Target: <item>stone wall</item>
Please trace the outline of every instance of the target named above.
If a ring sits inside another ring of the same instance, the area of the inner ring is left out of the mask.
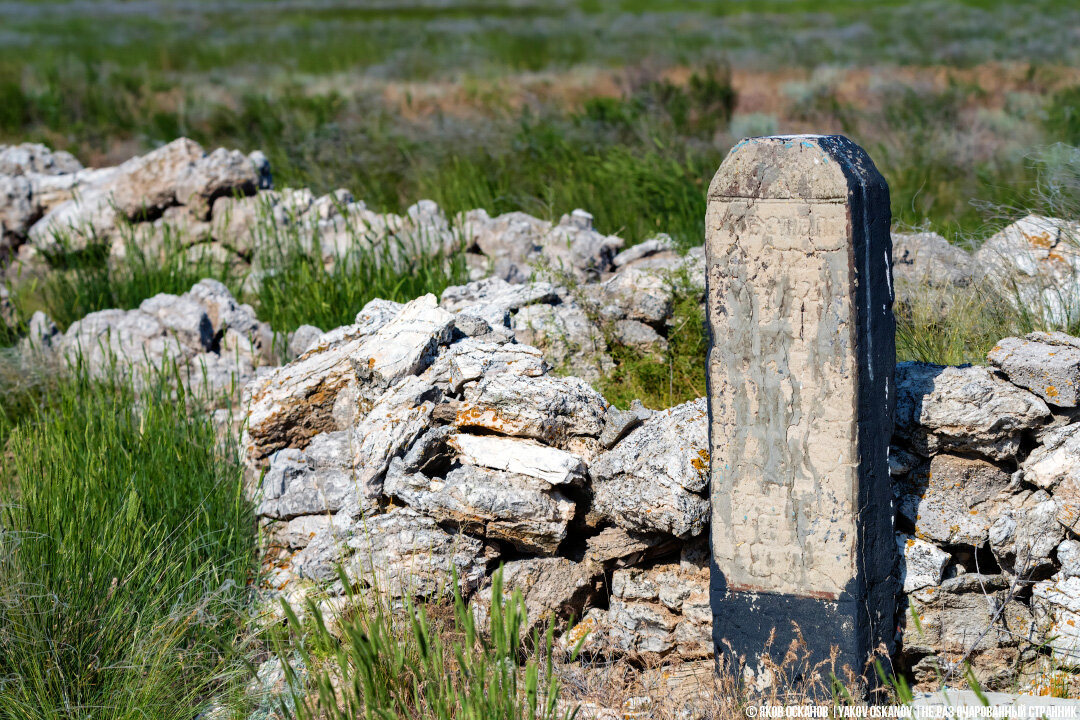
[[[578,620],[559,640],[569,646],[586,633],[585,653],[646,664],[659,660],[709,662],[707,424],[704,398],[664,411],[613,409],[590,385],[611,363],[598,319],[644,347],[663,348],[669,328],[672,272],[703,282],[702,249],[679,255],[662,236],[620,252],[621,240],[594,231],[585,212],[550,223],[518,213],[491,218],[481,211],[465,214],[454,229],[438,209],[422,202],[403,217],[373,214],[344,196],[318,200],[305,191],[268,191],[261,158],[203,152],[184,142],[114,169],[81,170],[71,158],[27,147],[0,151],[0,179],[10,187],[0,199],[6,246],[21,262],[31,262],[49,235],[33,229],[67,210],[108,237],[121,237],[99,214],[121,206],[75,202],[72,187],[101,183],[95,197],[133,192],[128,220],[151,235],[164,222],[239,221],[256,201],[281,209],[274,222],[331,230],[345,218],[366,217],[373,227],[435,230],[440,242],[462,242],[476,275],[496,274],[405,304],[373,300],[342,329],[300,328],[276,352],[272,330],[217,282],[203,281],[183,295],[151,298],[136,309],[95,312],[61,334],[44,315],[35,316],[23,348],[30,363],[42,352],[67,359],[81,353],[97,369],[117,355],[133,371],[177,360],[214,395],[244,392],[244,458],[265,537],[266,596],[297,600],[310,593],[332,608],[342,604],[336,564],[359,586],[374,584],[394,598],[445,594],[455,568],[462,590],[482,609],[495,568],[504,565],[508,590],[522,590],[532,619]],[[1043,334],[1002,340],[984,368],[901,363],[896,370],[897,423],[890,453],[904,599],[897,614],[898,666],[926,684],[967,660],[990,688],[1080,664],[1080,544],[1073,530],[1080,508],[1080,339]],[[908,283],[972,283],[991,261],[967,255],[934,236],[895,235],[898,295]],[[1049,226],[1060,245],[1067,224],[1029,218],[1000,232],[986,250],[1014,244],[1039,253]],[[238,233],[209,233],[206,241],[256,265]],[[545,264],[558,266],[577,288],[536,281],[533,269]],[[1045,258],[1027,277],[1042,277],[1066,266]]]
[[[444,591],[455,566],[463,592],[483,599],[495,567],[505,564],[508,590],[521,589],[534,621],[549,615],[583,618],[563,640],[570,645],[588,631],[585,652],[640,661],[705,659],[711,656],[708,596],[706,407],[703,399],[661,412],[613,409],[584,381],[552,374],[540,351],[515,341],[508,326],[482,321],[480,304],[449,312],[430,296],[401,307],[370,306],[354,325],[322,337],[299,359],[248,386],[251,406],[245,451],[253,469],[265,467],[259,512],[274,543],[272,585],[291,598],[334,578],[333,565],[342,561],[355,583],[376,584],[395,597]],[[1068,389],[1080,364],[1080,340],[1056,334],[1006,339],[990,354],[992,366],[947,367],[905,362],[897,368],[898,422],[890,456],[904,597],[897,619],[898,666],[926,684],[966,660],[989,687],[1006,687],[1047,667],[1071,665],[1080,634],[1072,630],[1080,608],[1080,546],[1070,530],[1080,510],[1076,470],[1080,465],[1080,422]],[[455,299],[485,286],[476,283],[446,292]],[[494,316],[514,315],[509,299]]]

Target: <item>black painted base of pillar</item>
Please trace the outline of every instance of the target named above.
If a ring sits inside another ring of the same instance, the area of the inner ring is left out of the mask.
[[[785,664],[785,676],[796,682],[807,680],[816,670],[825,686],[817,689],[827,691],[830,671],[846,683],[849,677],[864,677],[870,687],[879,684],[873,660],[878,659],[887,675],[892,671],[888,654],[878,652],[882,641],[877,639],[885,628],[872,628],[865,599],[857,600],[849,594],[836,601],[801,596],[750,592],[733,592],[717,588],[714,583],[711,598],[713,617],[713,636],[718,662],[738,673],[744,667],[756,672],[763,653],[768,655],[774,663],[782,664],[793,641],[799,644],[795,651],[799,660]]]

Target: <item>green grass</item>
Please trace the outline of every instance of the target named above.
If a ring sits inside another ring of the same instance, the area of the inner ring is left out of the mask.
[[[923,288],[913,293],[909,302],[899,302],[894,309],[897,327],[896,338],[897,362],[913,360],[947,365],[974,364],[986,364],[986,354],[1002,338],[1042,329],[1032,316],[1016,312],[1001,294],[986,289],[964,288],[941,289]]]
[[[641,400],[647,407],[659,409],[671,407],[706,395],[706,363],[709,341],[704,305],[701,300],[703,289],[693,285],[683,272],[670,279],[673,291],[672,315],[668,327],[668,349],[662,353],[647,353],[609,340],[616,369],[596,385],[608,401],[622,408],[627,408],[634,399]]]
[[[14,304],[24,323],[36,309],[46,312],[62,330],[91,312],[112,308],[129,309],[137,307],[143,300],[160,293],[183,294],[203,278],[213,277],[225,283],[239,300],[252,303],[260,320],[267,321],[277,332],[289,332],[306,323],[326,330],[352,323],[356,314],[368,301],[377,298],[405,302],[430,292],[439,295],[449,285],[465,283],[467,274],[462,253],[430,253],[415,245],[420,239],[391,236],[372,248],[361,228],[349,228],[353,248],[333,258],[330,268],[324,264],[318,231],[308,242],[302,242],[296,227],[280,228],[264,213],[257,228],[260,246],[257,290],[246,294],[243,290],[248,274],[212,260],[209,255],[190,256],[184,238],[166,226],[160,246],[150,251],[129,240],[123,258],[110,260],[108,247],[95,243],[77,251],[59,252],[49,255],[50,271],[15,282]],[[0,347],[14,345],[24,328],[2,327]]]
[[[29,10],[3,16],[12,41],[0,44],[0,141],[41,140],[93,162],[121,147],[129,154],[187,134],[205,144],[264,150],[272,161],[278,185],[307,186],[320,193],[344,186],[375,209],[399,211],[424,196],[438,200],[449,213],[481,206],[493,212],[518,209],[552,218],[580,206],[594,213],[598,227],[634,242],[662,230],[687,242],[700,240],[704,189],[734,138],[726,132],[737,100],[721,68],[799,68],[920,64],[962,65],[1010,58],[1031,64],[1031,90],[1045,107],[994,107],[987,128],[973,114],[985,90],[957,82],[942,91],[900,86],[868,91],[865,107],[848,108],[826,82],[776,117],[776,130],[844,131],[870,150],[893,188],[893,215],[903,224],[931,223],[951,239],[972,232],[982,223],[974,202],[1014,203],[1034,182],[1022,155],[1033,145],[1076,139],[1070,91],[1053,90],[1054,65],[1080,62],[1073,45],[1048,30],[1076,24],[1077,10],[1061,0],[1042,0],[1022,8],[1002,1],[883,3],[869,9],[847,0],[817,4],[784,1],[765,5],[689,3],[679,7],[647,0],[621,3],[528,3],[511,11],[497,3],[410,4],[360,9],[331,5],[301,12],[262,3],[257,13],[223,13],[210,3],[150,12],[107,3],[96,16],[74,8],[59,20]],[[379,82],[435,79],[465,88],[514,73],[544,71],[570,73],[595,67],[628,69],[623,97],[585,97],[575,107],[531,97],[512,109],[495,96],[474,101],[465,112],[402,114],[380,94]],[[686,86],[664,81],[661,70],[681,62],[698,70]],[[853,29],[866,34],[857,41],[842,39]]]
[[[462,253],[446,255],[422,251],[407,239],[391,236],[383,244],[370,249],[359,243],[361,248],[336,256],[330,270],[324,263],[317,233],[312,246],[302,245],[298,236],[282,232],[269,241],[261,256],[269,271],[261,281],[257,295],[254,299],[259,319],[270,323],[276,332],[289,332],[306,323],[327,330],[352,323],[360,310],[370,300],[378,298],[405,303],[430,292],[439,296],[446,287],[468,281]]]
[[[75,373],[66,378],[12,429],[5,450],[0,552],[0,717],[14,720],[65,718],[188,718],[212,693],[225,692],[242,667],[230,644],[242,630],[246,588],[254,568],[254,519],[242,493],[239,464],[219,452],[214,430],[201,414],[161,387],[139,394],[122,383],[92,380]]]
[[[236,290],[240,279],[230,268],[213,261],[207,254],[189,255],[180,237],[167,228],[161,235],[161,248],[152,250],[128,239],[124,258],[110,261],[108,246],[93,243],[77,251],[61,251],[47,255],[51,270],[42,276],[30,278],[16,284],[16,302],[24,318],[37,309],[43,310],[63,329],[91,312],[112,308],[129,309],[137,307],[143,300],[160,293],[183,294],[203,278],[216,278]]]
[[[358,611],[341,621],[340,639],[331,633],[314,602],[306,607],[312,619],[304,623],[285,605],[291,635],[280,647],[280,656],[286,664],[297,653],[312,675],[307,690],[296,690],[282,704],[282,712],[288,716],[292,707],[298,720],[349,720],[359,717],[383,720],[451,720],[471,718],[489,720],[553,720],[572,717],[574,710],[558,708],[560,683],[552,668],[554,623],[548,623],[547,634],[526,636],[527,616],[520,589],[504,598],[501,568],[492,577],[492,603],[483,628],[457,589],[453,596],[452,619],[432,619],[427,607],[408,604],[403,612],[394,612],[381,600],[351,598]],[[300,684],[292,673],[294,687]],[[342,575],[346,588],[351,583]]]

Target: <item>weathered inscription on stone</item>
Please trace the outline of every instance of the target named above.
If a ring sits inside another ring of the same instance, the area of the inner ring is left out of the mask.
[[[707,219],[708,311],[713,340],[708,361],[711,451],[714,634],[720,651],[730,648],[752,662],[774,629],[782,640],[796,621],[816,652],[827,657],[831,645],[839,644],[843,660],[859,671],[876,643],[891,639],[894,550],[886,453],[892,424],[894,350],[888,192],[883,180],[861,148],[840,137],[803,136],[753,139],[739,144],[718,171],[710,190]]]

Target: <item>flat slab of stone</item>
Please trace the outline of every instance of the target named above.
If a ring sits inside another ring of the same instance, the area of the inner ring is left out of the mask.
[[[988,360],[1006,375],[1012,383],[1032,391],[1048,403],[1060,407],[1076,407],[1080,402],[1080,341],[1061,332],[1045,333],[1031,333],[1024,338],[1011,337],[1000,340],[988,354]]]
[[[895,376],[897,397],[895,419],[897,434],[911,442],[914,449],[926,456],[946,450],[977,454],[997,461],[1012,459],[1019,452],[1022,432],[1040,427],[1051,415],[1045,403],[1030,392],[1014,385],[989,368],[981,366],[950,367],[920,362],[903,362],[896,366]]]
[[[783,136],[747,139],[734,147],[711,183],[706,221],[708,312],[713,341],[708,360],[711,452],[714,640],[718,651],[753,668],[775,629],[774,648],[788,648],[793,621],[799,625],[814,658],[826,659],[833,644],[840,648],[839,665],[861,672],[874,647],[892,642],[897,549],[892,531],[891,492],[887,458],[895,395],[893,380],[895,360],[888,188],[864,150],[839,136]]]

